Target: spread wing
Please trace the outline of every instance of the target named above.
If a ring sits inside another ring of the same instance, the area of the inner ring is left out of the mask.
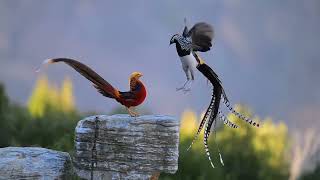
[[[207,51],[212,47],[212,40],[214,37],[214,32],[213,28],[210,24],[203,22],[199,22],[201,23],[196,23],[190,30],[187,35],[189,38],[190,36],[192,40],[193,50],[196,51],[206,52]],[[185,27],[184,33],[184,35],[186,30],[187,32],[187,27]]]

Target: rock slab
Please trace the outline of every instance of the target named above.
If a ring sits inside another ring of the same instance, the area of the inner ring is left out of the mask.
[[[0,179],[4,179],[8,180],[11,179],[44,179],[42,180],[51,179],[67,179],[72,177],[72,166],[70,157],[68,153],[51,150],[43,148],[33,147],[8,147],[6,148],[0,148]]]
[[[156,115],[150,115],[135,117],[131,117],[127,115],[114,115],[110,116],[102,115],[88,117],[79,121],[75,131],[75,147],[76,151],[73,164],[76,172],[79,177],[86,179],[140,179],[138,180],[149,179],[155,173],[163,172],[168,173],[174,173],[178,170],[179,122],[177,119],[170,116]]]

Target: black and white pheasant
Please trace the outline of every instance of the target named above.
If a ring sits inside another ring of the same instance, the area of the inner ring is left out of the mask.
[[[227,118],[220,109],[220,104],[222,100],[230,112],[253,126],[259,127],[259,123],[255,122],[236,111],[234,109],[230,104],[218,75],[213,71],[211,67],[207,65],[204,61],[197,53],[197,51],[204,52],[209,51],[212,46],[212,41],[214,36],[214,32],[212,26],[204,22],[196,23],[189,31],[186,25],[186,18],[184,30],[182,35],[176,34],[171,37],[170,45],[176,43],[176,49],[181,61],[183,69],[186,75],[187,80],[181,88],[177,88],[177,90],[189,91],[190,89],[187,85],[191,84],[192,80],[194,80],[194,70],[196,69],[205,76],[212,85],[213,86],[211,100],[209,106],[206,111],[204,116],[201,121],[196,134],[188,149],[189,150],[192,146],[203,128],[204,128],[204,142],[205,150],[210,162],[211,166],[214,167],[214,164],[212,162],[208,146],[208,140],[212,126],[215,133],[216,133],[216,119],[218,118],[224,122],[228,126],[232,128],[238,128],[238,126]],[[224,164],[218,145],[216,144],[219,153],[219,157],[222,165]]]
[[[214,36],[214,32],[212,26],[204,22],[196,23],[189,31],[186,23],[186,19],[184,19],[185,25],[182,35],[176,34],[171,37],[170,44],[175,44],[177,52],[182,64],[182,67],[186,75],[187,80],[182,87],[178,88],[177,87],[177,91],[181,90],[188,91],[190,90],[189,84],[191,84],[194,79],[194,69],[196,68],[197,62],[192,52],[198,51],[203,52],[209,51],[212,46],[212,40]]]

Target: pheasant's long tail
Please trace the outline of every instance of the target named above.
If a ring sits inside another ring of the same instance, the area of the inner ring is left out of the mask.
[[[198,130],[193,140],[192,139],[192,143],[190,145],[187,149],[188,152],[192,146],[193,145],[195,141],[198,137],[205,124],[205,123],[209,117],[213,108],[214,104],[214,100],[215,98],[213,93],[212,96],[208,109],[207,107],[207,111],[205,113],[205,115],[204,115],[198,128]]]
[[[220,149],[217,142],[216,143],[217,138],[216,135],[217,131],[213,132],[215,133],[215,141],[214,141],[217,147],[219,155],[220,162],[224,167],[224,162],[222,157]],[[215,121],[214,127],[216,127],[216,125],[217,121]]]
[[[218,112],[219,118],[219,119],[223,121],[225,125],[226,125],[232,128],[238,128],[240,127],[236,124],[232,122],[220,111]]]
[[[78,72],[83,76],[93,83],[93,85],[98,91],[98,92],[107,97],[111,98],[115,98],[119,97],[119,91],[110,84],[94,71],[89,67],[75,60],[66,58],[57,58],[55,59],[51,59],[45,60],[42,64],[42,65],[46,65],[59,62],[63,62],[70,66]],[[39,68],[37,71],[38,71],[41,69]]]
[[[234,110],[234,109],[230,104],[230,103],[225,94],[223,90],[223,96],[224,100],[223,101],[226,106],[230,112],[237,116],[239,118],[245,121],[251,125],[257,127],[261,126],[260,125],[260,124],[246,117],[240,113]]]
[[[204,143],[206,154],[209,160],[212,167],[215,168],[215,167],[212,161],[210,153],[208,146],[208,140],[210,133],[209,123],[211,120],[210,118],[208,123],[206,123],[206,126],[204,134]]]
[[[208,139],[210,134],[210,130],[213,123],[216,122],[216,118],[218,113],[221,97],[221,89],[217,88],[216,88],[214,92],[213,90],[215,99],[214,101],[213,108],[211,110],[210,116],[207,122],[206,127],[204,133],[204,142],[205,150],[211,165],[214,169],[214,166],[212,162],[208,146]],[[220,159],[223,165],[222,157],[221,159],[220,149],[219,152]]]

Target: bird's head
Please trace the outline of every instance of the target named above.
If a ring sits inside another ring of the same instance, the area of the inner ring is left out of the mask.
[[[130,79],[134,79],[138,80],[139,78],[143,76],[143,74],[139,72],[133,72],[130,77]]]
[[[172,36],[170,40],[170,44],[168,45],[170,45],[177,42],[177,38],[181,35],[178,34],[176,34]]]

